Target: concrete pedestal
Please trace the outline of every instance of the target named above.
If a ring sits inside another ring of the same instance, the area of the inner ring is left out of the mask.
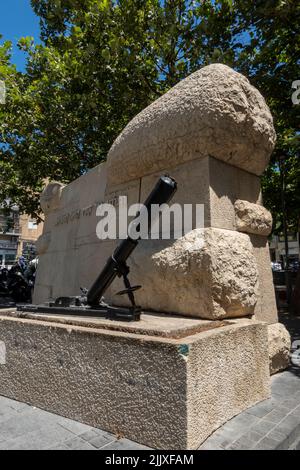
[[[23,312],[2,311],[0,315],[0,341],[1,349],[0,372],[0,394],[121,435],[154,448],[171,449],[193,449],[198,447],[214,430],[241,411],[270,396],[270,383],[266,324],[250,320],[243,320],[218,322],[160,315],[143,314],[141,321],[136,323],[123,323],[100,319],[63,317],[31,314]]]

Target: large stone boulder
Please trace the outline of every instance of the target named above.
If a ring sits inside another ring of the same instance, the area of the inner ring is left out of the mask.
[[[199,70],[180,82],[168,92],[158,99],[132,119],[115,141],[108,155],[108,178],[109,184],[123,183],[179,164],[183,162],[200,158],[209,155],[254,174],[260,175],[266,167],[276,139],[272,117],[263,97],[249,82],[247,78],[223,64],[212,64]]]
[[[268,325],[268,335],[269,355],[269,359],[270,373],[271,375],[285,369],[289,366],[290,362],[290,357],[291,339],[289,333],[283,324],[279,323]]]
[[[209,319],[217,319],[248,316],[253,315],[258,293],[258,272],[249,235],[227,230],[209,228],[204,230],[198,229],[193,230],[184,236],[173,242],[166,240],[142,240],[128,262],[131,268],[131,279],[133,283],[142,284],[143,288],[136,293],[137,302],[142,304],[144,309],[151,309],[162,312],[171,312]],[[118,304],[123,304],[124,297],[114,296],[113,301]],[[114,283],[114,291],[122,290],[121,280],[119,286]]]
[[[236,227],[238,231],[260,235],[268,236],[271,232],[272,228],[272,216],[270,212],[265,208],[261,205],[251,203],[247,201],[241,200],[237,200],[234,205],[235,211],[235,217]]]

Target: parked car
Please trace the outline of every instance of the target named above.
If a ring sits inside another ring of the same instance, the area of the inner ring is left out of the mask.
[[[271,262],[271,267],[273,271],[280,271],[282,270],[282,266],[280,262]]]
[[[289,266],[290,270],[295,271],[297,272],[300,268],[300,261],[298,260],[291,260],[289,264]]]

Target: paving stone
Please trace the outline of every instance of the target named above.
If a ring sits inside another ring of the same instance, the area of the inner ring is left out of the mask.
[[[245,432],[245,427],[240,426],[242,427],[237,427],[233,428],[225,427],[227,428],[222,427],[213,434],[210,439],[213,439],[216,444],[224,448],[226,448],[232,443],[242,436]]]
[[[88,441],[89,443],[98,449],[99,449],[107,445],[116,440],[116,437],[112,435],[107,435],[109,434],[104,432],[96,437],[95,437]]]
[[[272,393],[274,390],[274,393],[286,399],[287,396],[293,395],[294,387],[296,387],[292,384],[286,384],[283,382],[277,381],[272,387]]]
[[[281,432],[276,428],[275,428],[269,433],[265,436],[271,439],[279,442],[283,442],[285,441],[287,436],[283,433]]]
[[[266,415],[274,409],[274,404],[271,399],[264,401],[250,408],[245,412],[248,414],[250,414],[260,418],[264,417]]]
[[[288,450],[300,450],[300,440],[297,441],[292,443],[289,448]]]
[[[50,451],[55,450],[55,451],[59,450],[66,451],[64,450],[71,451],[69,450],[71,449],[66,446],[62,444],[58,444],[58,445],[51,447],[50,447],[46,450],[52,450]]]
[[[23,411],[28,409],[31,407],[27,404],[23,403],[13,400],[9,400],[10,402],[9,406],[14,410],[19,412],[23,412]]]
[[[300,417],[290,414],[284,418],[280,423],[281,426],[284,427],[291,429],[295,429],[300,423]]]
[[[82,434],[93,429],[91,426],[66,418],[63,418],[58,416],[57,419],[57,423],[61,426],[75,434],[78,435]]]
[[[250,432],[245,432],[241,437],[234,442],[233,442],[229,448],[229,449],[238,450],[243,450],[252,449],[264,436],[264,435],[255,431],[248,431]]]
[[[88,441],[89,441],[94,438],[100,435],[98,434],[101,434],[101,431],[97,429],[92,429],[78,435],[81,439]]]
[[[75,435],[58,425],[52,425],[52,424],[47,427],[42,428],[29,432],[25,432],[21,435],[15,436],[7,440],[0,444],[0,449],[13,450],[11,449],[26,450],[41,450],[46,449],[73,438]]]
[[[232,443],[235,439],[232,437],[227,437],[225,433],[221,432],[218,436],[218,434],[213,434],[213,436],[209,438],[205,441],[205,444],[210,445],[213,447],[219,447],[224,449]],[[202,447],[203,446],[200,446],[200,450]]]
[[[213,436],[217,437],[218,436],[222,437],[230,441],[234,441],[240,437],[245,431],[245,428],[239,425],[240,426],[236,425],[232,427],[230,426],[223,426],[213,433]]]
[[[227,450],[251,450],[254,446],[255,444],[251,441],[247,440],[242,437],[227,447]]]
[[[278,448],[281,449],[288,449],[291,444],[300,437],[300,426],[292,427],[288,426],[284,426],[280,424],[280,425],[277,426],[275,430],[286,436],[284,440],[283,440]]]
[[[121,439],[113,442],[112,442],[103,448],[106,450],[149,450],[150,448],[134,442],[127,439]]]
[[[0,435],[2,439],[7,440],[11,439],[16,438],[22,434],[29,433],[36,430],[38,426],[38,424],[35,418],[33,409],[30,409],[20,415],[19,414],[17,420],[15,416],[11,416],[6,420],[1,422],[0,431]]]
[[[295,397],[297,398],[291,398],[287,400],[285,400],[282,404],[282,406],[286,407],[290,410],[292,410],[298,407],[299,405],[299,398]],[[299,385],[300,387],[300,384]]]
[[[286,399],[286,395],[280,395],[276,393],[273,390],[272,392],[272,399],[277,400],[275,401],[279,404],[282,404],[285,400]]]
[[[2,426],[2,422],[3,423],[8,420],[15,417],[17,413],[18,412],[15,412],[10,409],[6,409],[6,411],[0,411],[0,426]]]
[[[243,412],[228,422],[228,426],[232,428],[232,429],[236,429],[237,431],[241,430],[245,431],[245,428],[252,426],[260,421],[258,417],[253,415],[246,412]]]
[[[212,442],[205,442],[200,446],[199,450],[224,450],[223,448],[217,445]]]
[[[282,410],[283,409],[275,409],[273,410],[265,416],[265,419],[270,422],[274,422],[272,423],[277,424],[279,423],[287,416],[287,412],[286,409]]]
[[[257,450],[269,450],[276,449],[277,444],[278,446],[278,441],[276,441],[267,437],[265,437],[252,449]]]
[[[64,441],[64,446],[68,448],[70,450],[96,450],[96,447],[93,446],[88,442],[82,439],[77,436],[75,436],[75,437],[65,442]]]
[[[252,431],[252,430],[243,435],[245,436],[244,437],[255,443],[259,442],[264,436],[264,434],[256,431]]]
[[[268,421],[263,418],[256,424],[252,427],[251,428],[252,431],[255,431],[264,434],[266,434],[275,428],[275,424],[272,422]]]
[[[292,410],[290,414],[293,416],[297,417],[295,418],[300,417],[300,407],[298,407],[296,408],[293,410]]]

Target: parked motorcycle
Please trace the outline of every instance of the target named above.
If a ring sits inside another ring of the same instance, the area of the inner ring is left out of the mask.
[[[0,268],[0,296],[7,296],[7,283],[8,269],[6,268]]]
[[[35,270],[26,274],[28,267],[24,260],[19,261],[15,263],[9,271],[2,269],[0,275],[0,296],[10,297],[16,302],[31,302],[32,295],[34,284]]]

